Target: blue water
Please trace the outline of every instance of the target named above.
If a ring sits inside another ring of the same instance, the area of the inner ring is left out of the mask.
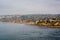
[[[60,40],[60,28],[48,28],[44,27],[34,26],[29,25],[19,24],[7,23],[0,23],[0,40]]]

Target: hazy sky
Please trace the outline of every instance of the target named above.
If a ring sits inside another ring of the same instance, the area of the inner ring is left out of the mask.
[[[59,13],[60,15],[60,0],[0,0],[0,15],[5,15],[10,14],[8,15],[15,14],[21,14],[19,15],[24,14],[55,14]]]

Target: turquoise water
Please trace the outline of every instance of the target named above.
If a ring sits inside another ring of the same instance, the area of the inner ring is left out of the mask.
[[[7,23],[0,23],[0,40],[60,40],[60,28],[45,28],[47,27],[43,28],[45,27],[33,26],[29,25],[19,24]]]

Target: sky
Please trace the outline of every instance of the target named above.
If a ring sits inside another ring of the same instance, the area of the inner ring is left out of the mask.
[[[60,14],[60,0],[0,0],[0,15],[16,15],[14,14],[18,15],[31,14]]]

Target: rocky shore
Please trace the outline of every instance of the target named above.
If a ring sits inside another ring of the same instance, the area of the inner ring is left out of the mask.
[[[12,21],[7,21],[10,23],[17,23],[22,24],[33,25],[45,27],[54,28],[60,28],[60,23],[59,22],[53,23],[55,24],[47,23],[43,23],[45,22],[39,23],[41,22],[36,22],[30,21],[28,22],[24,20],[25,21],[19,20],[16,20]],[[1,20],[0,22],[2,22]]]

